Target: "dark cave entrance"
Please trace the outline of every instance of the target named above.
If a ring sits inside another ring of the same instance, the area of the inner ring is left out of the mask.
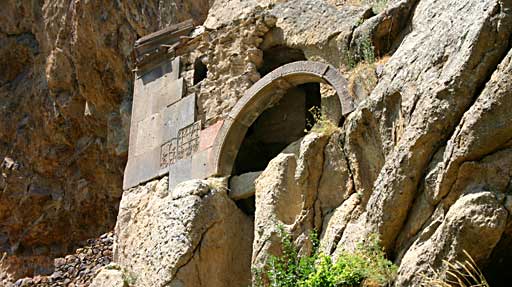
[[[308,83],[288,89],[276,105],[264,111],[248,129],[237,155],[233,168],[232,175],[235,176],[264,170],[270,161],[275,157],[288,145],[304,136],[307,130],[314,120],[309,110],[314,107],[320,107],[320,85],[316,83]],[[307,60],[302,50],[280,45],[276,45],[263,50],[263,62],[258,71],[262,77],[279,67],[292,62]],[[255,211],[255,195],[235,201],[239,208],[252,217]]]
[[[282,98],[275,106],[264,111],[249,128],[241,145],[233,167],[232,175],[239,175],[245,173],[264,170],[270,160],[276,156],[289,144],[305,135],[306,123],[313,120],[308,110],[314,107],[320,107],[320,86],[316,83],[309,83],[294,87],[286,91]],[[292,62],[306,60],[304,53],[299,49],[295,49],[280,45],[277,45],[263,50],[263,62],[258,71],[262,77],[279,67]]]
[[[241,145],[233,167],[233,176],[240,175],[252,172],[263,171],[271,160],[277,156],[280,152],[290,144],[304,136],[314,123],[314,119],[310,111],[313,108],[319,108],[321,99],[320,90],[320,84],[316,83],[308,83],[288,89],[278,103],[274,106],[264,111],[248,129],[244,139]],[[247,215],[253,215],[255,211],[255,197],[254,195],[249,198],[238,200],[237,204]]]
[[[486,266],[482,270],[483,273],[490,286],[497,287],[506,286],[510,286],[510,282],[512,282],[512,272],[510,272],[510,266],[512,266],[512,226],[508,226],[505,232],[493,251]]]

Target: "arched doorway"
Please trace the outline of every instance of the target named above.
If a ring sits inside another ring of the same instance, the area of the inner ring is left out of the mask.
[[[293,87],[308,83],[322,83],[331,85],[337,93],[338,105],[341,112],[340,117],[346,115],[354,110],[355,105],[352,98],[348,95],[347,88],[347,82],[339,72],[333,66],[319,62],[303,61],[299,61],[284,65],[274,70],[261,79],[245,92],[244,96],[239,100],[225,121],[215,141],[214,148],[213,161],[214,174],[218,176],[231,176],[238,152],[247,132],[249,128],[264,111],[271,107],[280,100],[284,94],[278,91],[286,91]]]

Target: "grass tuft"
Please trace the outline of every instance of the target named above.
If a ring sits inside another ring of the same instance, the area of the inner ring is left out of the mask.
[[[321,111],[319,107],[312,107],[309,111],[313,118],[313,122],[308,120],[306,124],[310,131],[329,136],[341,129],[334,123],[325,115]]]
[[[469,253],[464,250],[465,259],[461,261],[457,260],[454,262],[443,261],[448,268],[444,277],[439,274],[440,273],[434,271],[434,277],[428,277],[423,274],[423,281],[422,286],[443,287],[490,287],[481,271]]]

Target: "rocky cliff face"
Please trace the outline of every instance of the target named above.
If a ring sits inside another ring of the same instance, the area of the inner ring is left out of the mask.
[[[146,1],[96,2],[63,0],[65,1],[3,1],[0,14],[0,166],[0,252],[8,255],[1,263],[2,275],[9,274],[17,277],[38,273],[51,272],[52,258],[72,250],[76,242],[99,235],[113,227],[122,190],[122,177],[126,159],[133,76],[130,70],[134,68],[131,55],[135,39],[170,24],[193,17],[200,24],[206,16],[209,1]]]
[[[222,41],[207,41],[189,55],[208,55],[210,74],[197,91],[204,118],[213,121],[226,115],[240,97],[238,90],[259,79],[268,63],[268,51],[281,46],[305,59],[331,63],[349,78],[352,96],[361,102],[334,132],[311,133],[289,145],[271,161],[254,182],[255,213],[228,197],[228,180],[189,181],[167,192],[165,177],[125,191],[117,214],[131,103],[131,49],[136,38],[189,15],[204,20],[206,5],[188,1],[182,14],[163,1],[141,4],[114,4],[100,7],[88,2],[65,2],[19,5],[11,1],[0,13],[0,67],[7,72],[0,75],[0,154],[3,158],[0,201],[0,244],[9,255],[2,262],[4,275],[18,277],[47,270],[29,268],[49,266],[50,255],[61,254],[78,239],[99,234],[116,223],[117,240],[114,259],[119,266],[101,271],[93,286],[123,286],[129,283],[139,286],[245,286],[250,283],[250,269],[261,265],[270,254],[279,254],[278,226],[283,226],[306,254],[311,245],[306,236],[312,229],[319,231],[322,251],[335,257],[371,234],[379,235],[389,257],[399,266],[396,286],[418,286],[423,276],[443,275],[446,260],[462,259],[466,250],[498,285],[506,277],[500,268],[511,262],[512,158],[512,2],[505,0],[393,0],[385,7],[366,5],[372,1],[217,1],[213,2],[204,25],[211,37]],[[376,56],[378,63],[351,69],[358,61],[370,62]],[[330,92],[321,87],[322,98]]]

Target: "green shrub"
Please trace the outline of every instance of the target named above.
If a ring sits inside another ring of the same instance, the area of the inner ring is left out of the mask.
[[[264,268],[256,271],[256,275],[257,279],[254,286],[290,287],[298,286],[297,283],[305,281],[309,276],[311,274],[315,272],[315,263],[318,256],[318,241],[315,233],[310,234],[310,239],[313,244],[312,255],[300,257],[297,247],[293,243],[290,234],[284,231],[284,227],[280,226],[279,229],[282,247],[282,256],[270,256]],[[263,281],[268,281],[268,284],[264,284]]]
[[[306,287],[345,287],[360,286],[363,282],[368,286],[388,286],[393,282],[397,267],[385,258],[377,236],[372,236],[367,240],[359,244],[354,252],[342,252],[336,262],[332,261],[331,257],[318,252],[318,241],[314,232],[310,235],[313,245],[313,253],[308,256],[299,256],[297,248],[293,244],[289,234],[281,231],[282,247],[282,256],[270,256],[265,266],[261,269],[255,271],[255,281],[252,286],[289,287],[293,286]]]

